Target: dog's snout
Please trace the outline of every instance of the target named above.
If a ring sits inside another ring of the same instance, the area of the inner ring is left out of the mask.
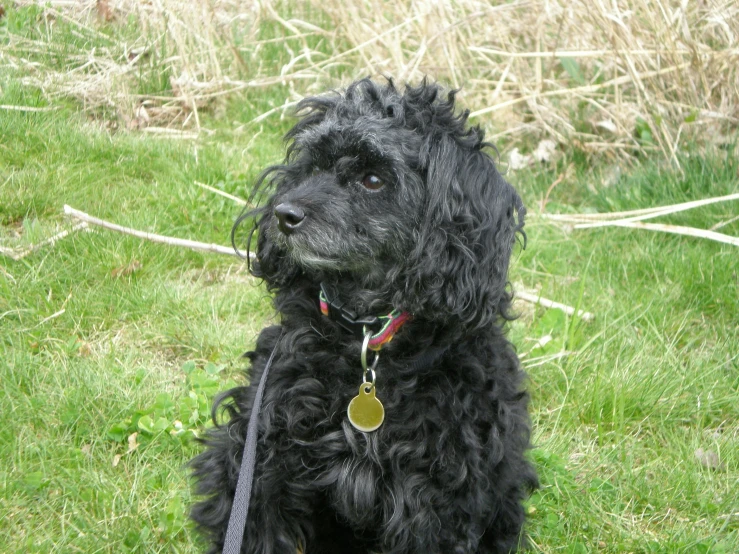
[[[293,204],[287,203],[281,203],[275,207],[274,214],[278,221],[278,226],[281,232],[287,235],[292,233],[302,224],[305,219],[306,215],[303,209]]]

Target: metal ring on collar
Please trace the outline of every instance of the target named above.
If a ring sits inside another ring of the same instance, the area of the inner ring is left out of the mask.
[[[367,361],[367,353],[370,339],[373,333],[365,328],[365,335],[362,346],[361,357],[361,364],[364,371],[365,379],[365,383],[366,381],[367,373],[371,371],[372,375],[372,382],[374,382],[375,376],[375,371],[377,364],[379,360],[379,352],[375,352],[375,356],[371,366],[372,367],[368,368]]]
[[[363,384],[367,384],[374,388],[375,384],[376,378],[376,373],[374,369],[370,368],[364,371],[364,379]],[[371,379],[368,379],[368,374],[371,374]]]

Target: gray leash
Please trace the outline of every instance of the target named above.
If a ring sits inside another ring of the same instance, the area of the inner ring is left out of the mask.
[[[253,403],[248,425],[242,460],[224,543],[223,554],[240,554],[249,507],[256,459],[259,418],[263,394],[268,374],[270,368],[282,335],[281,334],[264,368]]]

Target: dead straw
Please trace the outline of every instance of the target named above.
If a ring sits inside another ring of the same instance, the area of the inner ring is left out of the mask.
[[[300,3],[272,0],[257,3],[244,0],[193,3],[182,0],[89,0],[43,3],[44,16],[74,22],[77,32],[107,46],[60,50],[51,31],[32,41],[10,31],[0,55],[10,66],[29,69],[26,82],[37,85],[53,100],[57,95],[75,96],[93,113],[114,113],[122,126],[134,130],[150,127],[199,129],[200,114],[225,97],[276,87],[288,103],[366,75],[392,75],[399,81],[416,81],[425,75],[462,89],[460,99],[491,132],[522,147],[547,137],[585,151],[619,157],[655,150],[678,164],[678,154],[686,148],[729,141],[739,122],[739,4],[731,0],[704,2],[621,0],[614,2],[583,0],[519,0],[492,6],[472,0],[450,2],[370,0],[359,2],[325,0]],[[168,90],[150,95],[135,94],[138,80],[163,74],[172,74]],[[138,21],[142,37],[133,41],[108,30],[131,19]],[[57,64],[28,64],[32,52],[52,52],[70,68],[62,72]],[[282,108],[270,108],[258,121],[281,112]],[[106,21],[108,33],[99,32],[99,21]],[[143,105],[149,119],[138,116]]]

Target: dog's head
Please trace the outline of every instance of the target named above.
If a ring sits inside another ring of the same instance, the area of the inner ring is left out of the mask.
[[[500,175],[486,149],[481,129],[466,126],[467,112],[455,114],[453,91],[442,97],[440,86],[426,82],[399,92],[391,82],[382,86],[367,79],[352,84],[342,93],[305,99],[297,106],[301,119],[286,136],[289,145],[285,162],[264,172],[261,182],[272,184],[271,197],[257,213],[258,249],[252,273],[265,279],[272,289],[283,290],[302,281],[334,283],[357,298],[357,306],[403,309],[418,318],[470,328],[489,324],[505,313],[509,302],[506,286],[508,264],[517,231],[522,228],[525,210],[517,193]]]

